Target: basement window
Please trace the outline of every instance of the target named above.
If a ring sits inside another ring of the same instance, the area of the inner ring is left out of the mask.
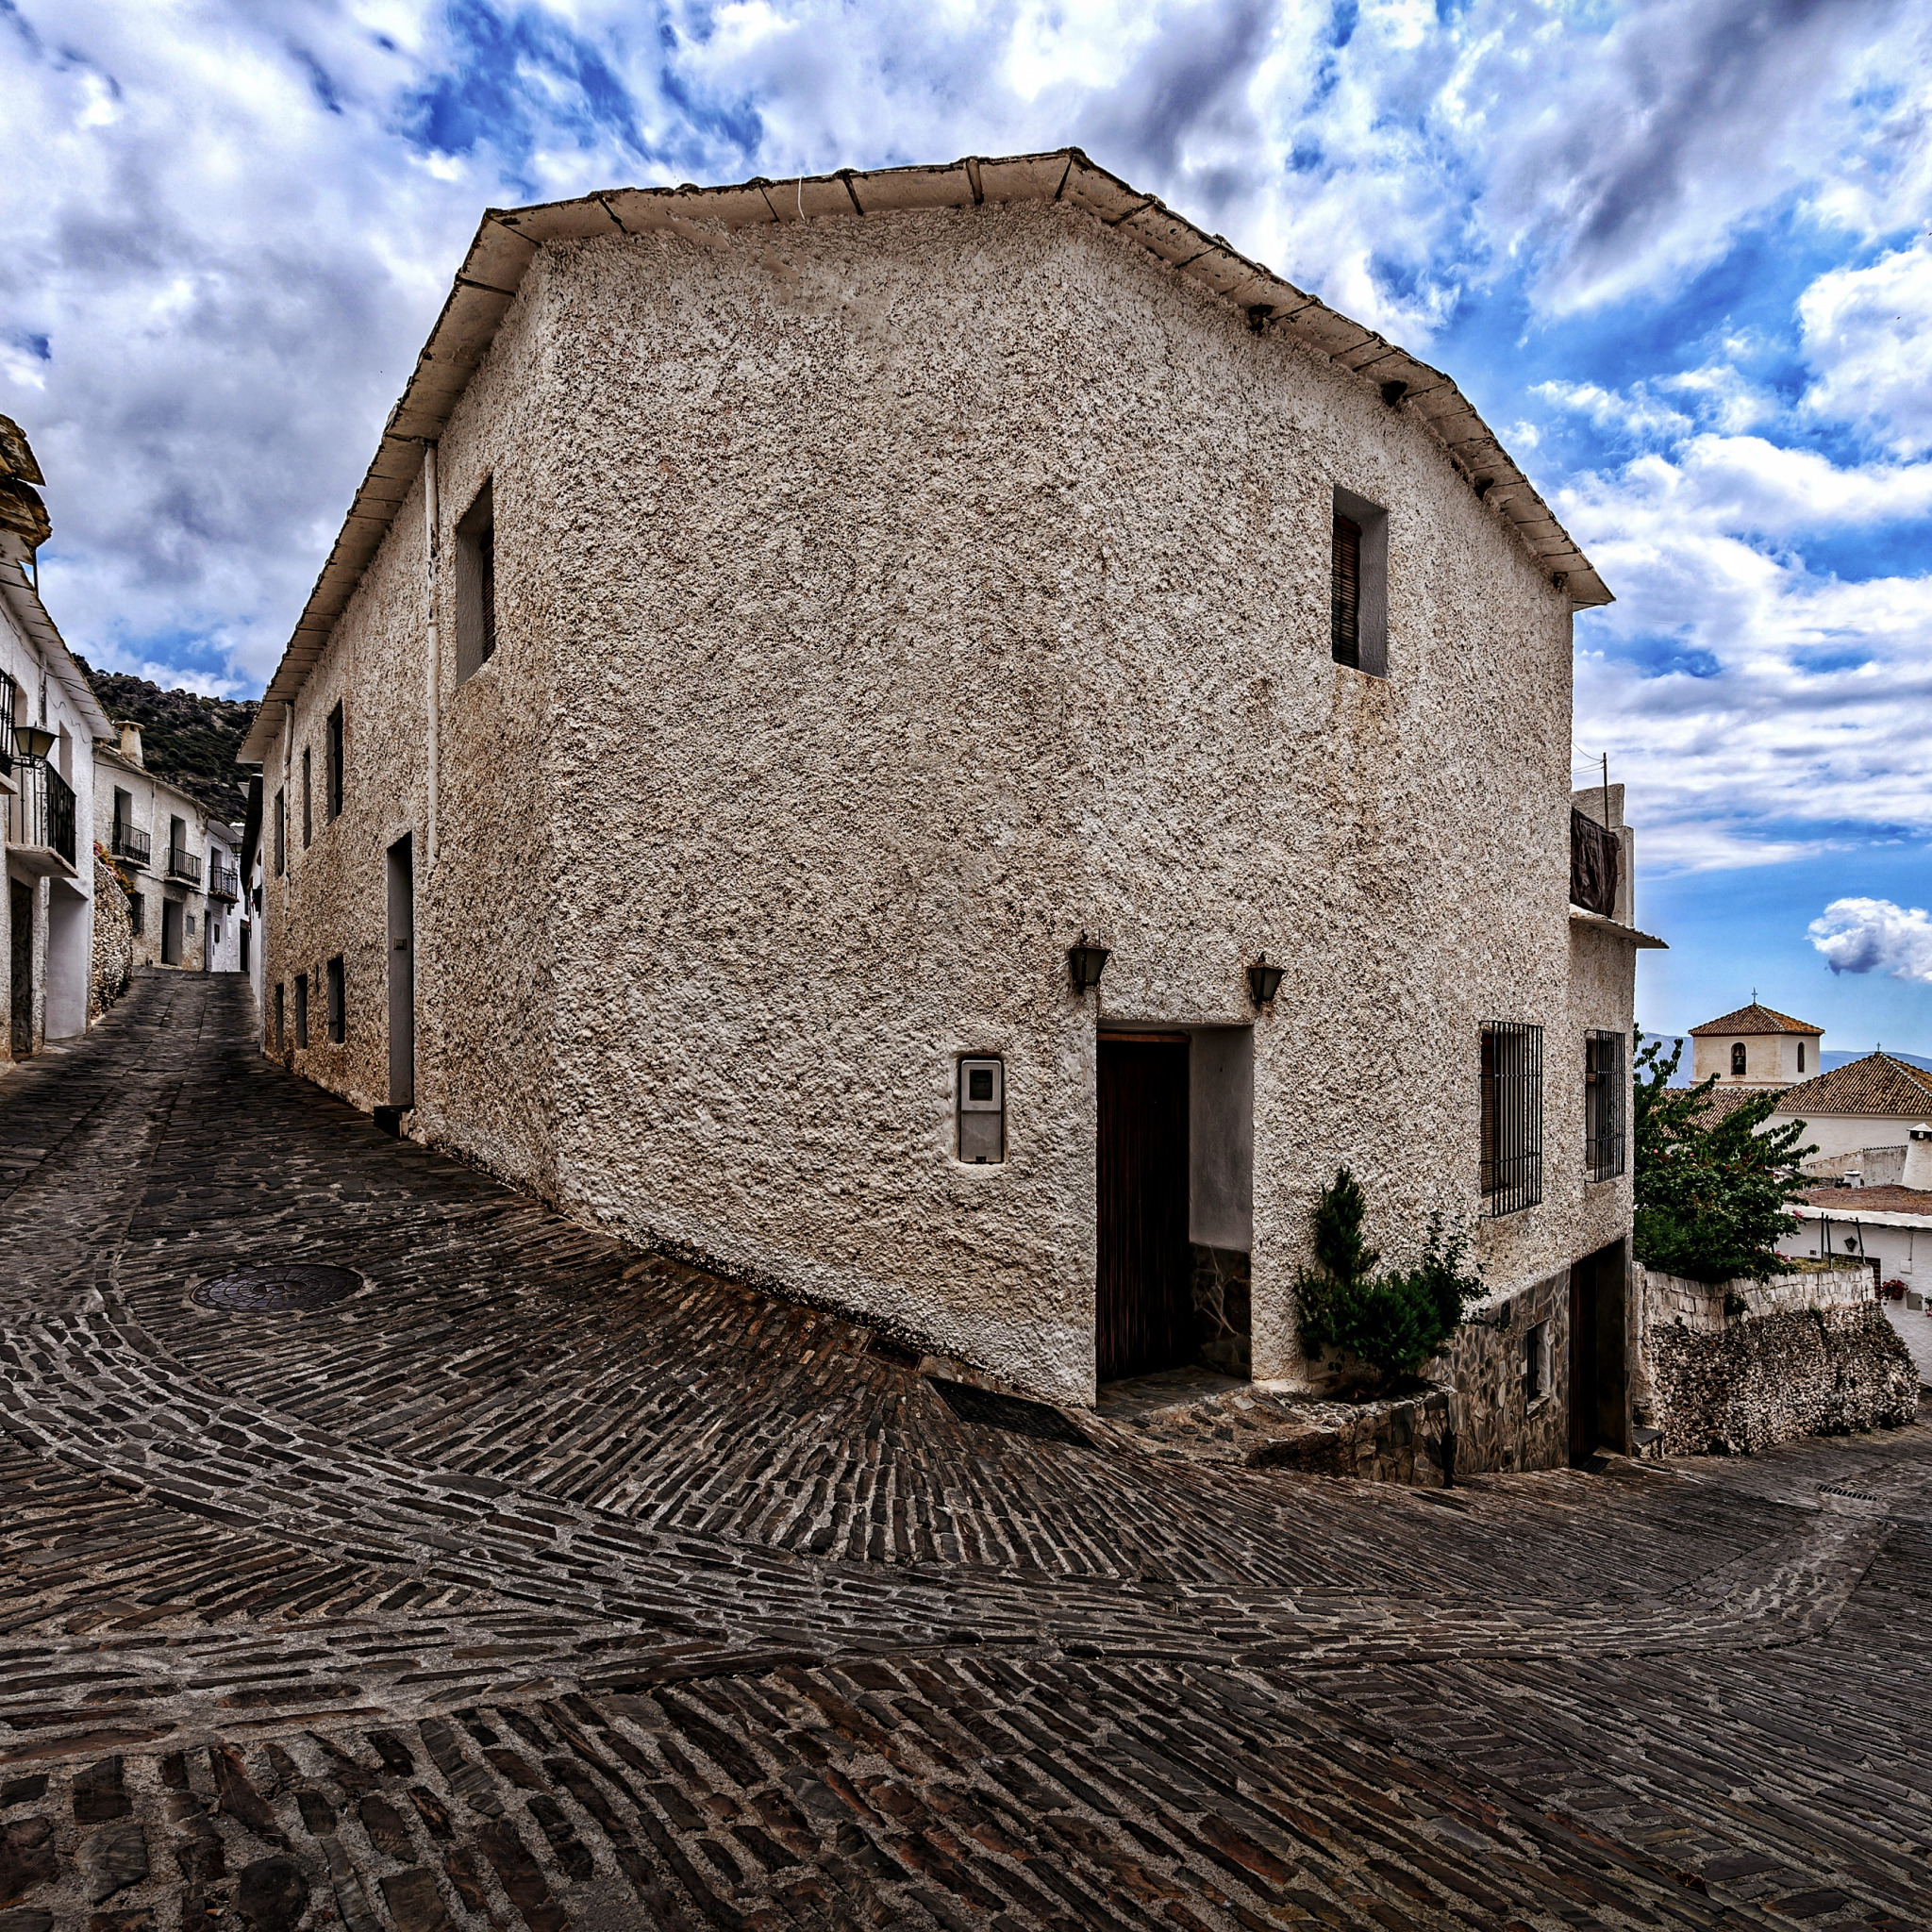
[[[345,998],[344,963],[342,956],[335,956],[326,962],[327,1032],[330,1042],[341,1043],[345,1040]]]
[[[1525,1349],[1525,1400],[1532,1407],[1550,1393],[1550,1370],[1548,1323],[1534,1324],[1527,1331]]]
[[[1333,493],[1331,583],[1331,654],[1337,663],[1380,678],[1388,675],[1388,513],[1384,508],[1336,485]]]
[[[492,482],[487,479],[457,528],[456,598],[457,602],[457,677],[460,684],[492,657],[496,646],[496,595]]]

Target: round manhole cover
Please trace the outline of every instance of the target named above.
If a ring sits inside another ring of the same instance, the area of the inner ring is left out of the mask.
[[[349,1297],[362,1286],[362,1277],[348,1268],[311,1264],[270,1264],[242,1268],[196,1289],[190,1299],[202,1307],[238,1312],[283,1312],[322,1308]]]

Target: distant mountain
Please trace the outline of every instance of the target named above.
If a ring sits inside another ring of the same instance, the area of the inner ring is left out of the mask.
[[[1867,1057],[1869,1050],[1825,1050],[1820,1053],[1821,1071],[1830,1071],[1838,1067]],[[1888,1057],[1927,1071],[1932,1071],[1932,1058],[1893,1049],[1885,1049]]]
[[[143,760],[148,769],[187,791],[211,815],[239,825],[246,811],[246,775],[234,760],[258,708],[258,703],[208,697],[182,690],[166,690],[134,675],[97,671],[78,659],[101,706],[112,722],[137,724],[142,730]]]

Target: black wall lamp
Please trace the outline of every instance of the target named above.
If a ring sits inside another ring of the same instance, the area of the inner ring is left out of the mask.
[[[56,735],[51,729],[27,724],[15,724],[15,740],[21,756],[26,760],[44,760],[56,741]]]
[[[1285,972],[1284,966],[1268,963],[1264,950],[1256,962],[1248,966],[1246,972],[1252,998],[1257,1005],[1269,1005],[1274,1001]]]
[[[1108,948],[1091,943],[1083,929],[1077,942],[1068,949],[1068,963],[1075,991],[1085,991],[1097,987],[1111,951]]]

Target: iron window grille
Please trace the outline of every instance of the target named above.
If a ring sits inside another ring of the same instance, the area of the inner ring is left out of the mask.
[[[0,778],[11,774],[18,753],[14,733],[14,718],[18,696],[18,684],[10,675],[0,673]]]
[[[1626,1165],[1626,1119],[1624,1041],[1621,1032],[1591,1029],[1585,1041],[1586,1167],[1590,1180],[1600,1181],[1623,1175]]]
[[[1542,1195],[1542,1027],[1527,1023],[1497,1021],[1483,1023],[1481,1033],[1481,1188],[1484,1216],[1495,1218],[1537,1206]]]

